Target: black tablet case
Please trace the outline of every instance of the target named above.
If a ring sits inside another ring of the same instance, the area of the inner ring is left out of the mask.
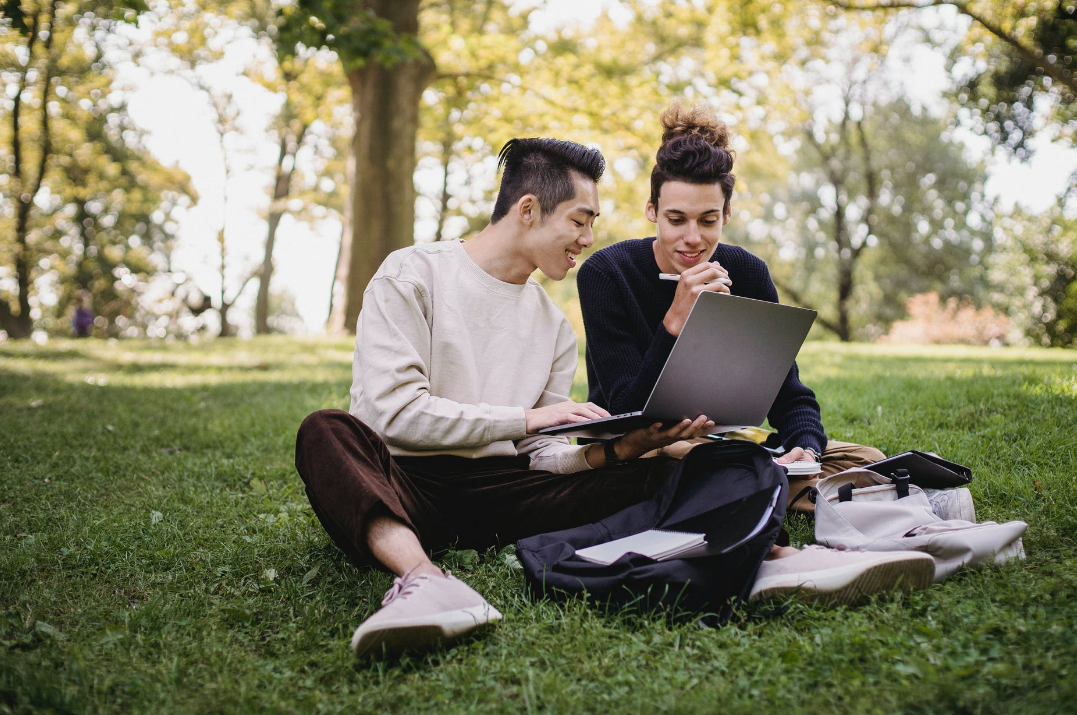
[[[904,469],[908,471],[912,483],[922,487],[939,489],[964,486],[971,482],[973,477],[971,470],[964,466],[927,453],[912,450],[866,466],[866,469],[888,477],[899,469]]]

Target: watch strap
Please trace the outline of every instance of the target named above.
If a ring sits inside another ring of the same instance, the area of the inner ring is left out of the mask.
[[[617,439],[606,440],[603,447],[607,467],[615,467],[625,464],[628,460],[619,459],[616,453],[615,446]]]

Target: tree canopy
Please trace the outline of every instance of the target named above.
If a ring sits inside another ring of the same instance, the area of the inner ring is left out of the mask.
[[[218,0],[202,3],[3,0],[0,136],[6,151],[0,181],[0,331],[23,338],[36,328],[63,333],[69,308],[85,290],[92,296],[102,335],[157,334],[175,329],[177,311],[219,311],[222,334],[247,321],[241,289],[257,284],[249,325],[260,332],[273,329],[273,308],[292,304],[275,287],[277,243],[301,223],[341,234],[336,276],[324,276],[336,329],[353,327],[365,283],[387,252],[415,241],[464,237],[486,224],[496,186],[494,157],[505,141],[516,136],[557,136],[597,145],[607,157],[598,245],[653,232],[642,213],[660,130],[657,116],[673,97],[712,103],[731,126],[737,154],[734,216],[725,236],[766,258],[785,299],[817,307],[821,324],[841,339],[874,338],[903,316],[908,297],[930,292],[1011,311],[1029,340],[1069,345],[1073,194],[1062,196],[1048,214],[1000,208],[989,196],[985,158],[968,139],[977,134],[1024,160],[1041,136],[1074,145],[1074,6],[1054,0],[819,0],[793,5],[752,0],[623,0],[609,4],[588,24],[550,16],[543,4],[497,0]],[[170,261],[184,214],[197,198],[188,176],[156,161],[126,110],[127,96],[115,79],[121,63],[142,63],[155,53],[173,58],[155,71],[189,77],[215,115],[223,157],[241,140],[252,149],[230,181],[254,182],[265,191],[256,226],[221,226],[217,234],[217,285],[194,292]],[[924,26],[919,41],[945,53],[950,86],[931,107],[910,99],[893,77],[893,48],[913,35],[930,12],[950,12],[951,22]],[[253,38],[258,50],[232,79],[275,99],[263,127],[240,121],[247,107],[213,77],[225,63],[229,38]],[[1005,300],[997,284],[1003,263],[1035,263],[1022,272],[1032,291],[1023,301]],[[574,288],[570,281],[549,288],[574,318]],[[153,34],[142,48],[118,24]],[[1032,245],[1037,226],[1049,245]],[[173,307],[163,309],[161,284]]]

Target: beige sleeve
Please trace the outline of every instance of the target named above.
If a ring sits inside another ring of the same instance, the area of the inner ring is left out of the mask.
[[[585,446],[570,445],[568,438],[539,435],[532,435],[516,443],[518,453],[530,455],[530,468],[558,473],[573,473],[590,469],[584,455]],[[556,356],[545,388],[535,408],[568,400],[578,361],[577,341],[566,318],[559,329]]]
[[[520,439],[526,432],[523,407],[460,403],[431,394],[429,379],[431,340],[425,297],[419,284],[383,275],[374,279],[365,293],[359,324],[362,340],[357,342],[357,359],[353,379],[361,383],[365,415],[360,415],[389,445],[408,450],[432,450],[482,447],[498,441]]]

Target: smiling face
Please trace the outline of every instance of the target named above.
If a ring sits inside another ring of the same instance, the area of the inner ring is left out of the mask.
[[[655,257],[661,272],[678,274],[689,268],[707,261],[720,241],[723,227],[730,219],[731,209],[724,211],[725,197],[720,184],[694,184],[678,181],[668,181],[662,184],[657,207],[649,201],[646,208],[646,217],[656,225]]]
[[[594,242],[592,229],[599,212],[597,184],[588,178],[574,172],[575,196],[554,207],[551,213],[543,215],[540,208],[536,206],[527,240],[528,251],[532,264],[553,280],[562,280],[571,268],[575,267],[577,257]]]

